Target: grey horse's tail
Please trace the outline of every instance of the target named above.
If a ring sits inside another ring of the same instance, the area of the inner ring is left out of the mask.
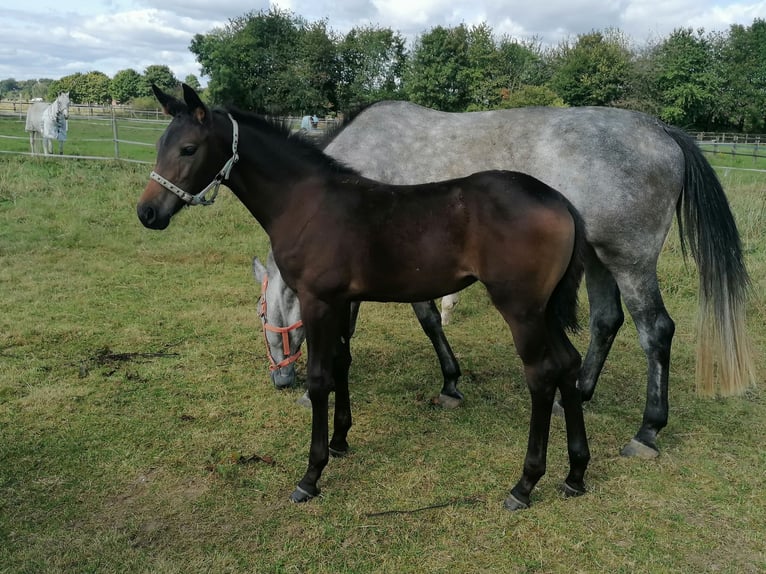
[[[585,239],[585,228],[583,219],[577,209],[565,198],[561,195],[561,200],[565,202],[574,222],[575,232],[573,252],[566,270],[551,296],[549,306],[557,322],[566,329],[572,332],[577,332],[580,328],[578,317],[578,291],[584,273]]]
[[[700,289],[699,300],[697,366],[697,390],[700,395],[710,396],[716,394],[715,375],[720,374],[718,390],[722,396],[742,394],[755,380],[750,343],[746,329],[746,304],[750,282],[744,261],[740,237],[727,198],[714,170],[692,138],[682,130],[665,125],[665,131],[681,148],[685,161],[685,169],[683,191],[677,206],[677,214],[682,251],[685,257],[688,248],[698,267]]]

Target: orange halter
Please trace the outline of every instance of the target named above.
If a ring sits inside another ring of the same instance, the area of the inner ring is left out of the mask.
[[[302,319],[287,327],[280,327],[269,324],[266,319],[266,292],[268,284],[268,276],[264,274],[261,293],[261,302],[259,314],[262,320],[264,329],[263,333],[266,344],[266,348],[267,356],[270,364],[269,368],[271,372],[286,366],[296,361],[301,357],[302,353],[300,349],[293,355],[290,354],[289,338],[289,332],[303,326]],[[279,362],[276,362],[271,353],[266,333],[266,331],[282,334],[283,351],[286,358]]]

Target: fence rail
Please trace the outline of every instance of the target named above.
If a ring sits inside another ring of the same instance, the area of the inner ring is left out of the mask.
[[[76,149],[74,153],[57,157],[69,158],[128,161],[149,164],[153,163],[154,155],[150,150],[169,121],[161,110],[137,110],[123,106],[95,106],[71,105],[70,110],[70,121],[79,125],[76,132],[70,129],[70,138],[65,145],[66,150]],[[766,173],[765,169],[758,169],[766,158],[766,135],[704,132],[692,133],[703,152],[715,163],[715,157],[748,158],[752,160],[752,167],[743,164],[743,159],[736,160],[737,166],[720,166],[721,169],[752,171]],[[23,131],[27,111],[32,102],[16,102],[2,101],[0,105],[0,119],[5,124],[13,124],[12,128],[0,132],[0,154],[34,155],[29,152],[29,136]],[[319,136],[336,124],[335,119],[320,119],[318,126],[308,132],[308,136]],[[299,131],[302,118],[297,115],[280,118],[294,131]],[[104,153],[106,147],[113,151]]]
[[[147,148],[154,148],[156,141],[169,122],[169,118],[160,111],[145,111],[131,110],[117,106],[94,107],[90,106],[70,106],[68,137],[64,147],[69,154],[57,157],[83,159],[122,160],[149,164],[153,163],[153,150],[149,153]],[[5,109],[0,108],[0,154],[37,155],[30,152],[29,135],[23,130],[29,103],[16,103],[16,110],[8,109],[10,102],[3,102]],[[335,124],[334,119],[320,119],[317,125],[307,132],[307,136],[318,137]],[[291,116],[278,119],[296,132],[300,130],[302,117]]]

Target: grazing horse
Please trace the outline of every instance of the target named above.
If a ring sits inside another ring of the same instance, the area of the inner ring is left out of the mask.
[[[70,101],[68,92],[60,93],[53,103],[36,102],[29,107],[26,118],[25,131],[29,132],[31,153],[35,155],[35,136],[39,133],[42,137],[43,154],[48,155],[53,153],[53,140],[59,141],[59,154],[63,154],[63,145],[66,140],[67,128],[67,122],[69,115],[69,107]]]
[[[700,395],[734,395],[742,392],[754,381],[754,369],[745,324],[745,311],[749,281],[736,224],[717,176],[692,138],[682,131],[643,113],[611,108],[527,108],[464,113],[440,112],[402,101],[385,101],[367,107],[322,143],[327,154],[366,177],[392,184],[414,184],[459,177],[481,170],[504,169],[528,173],[559,190],[575,205],[585,222],[588,245],[584,270],[590,309],[590,341],[577,382],[585,401],[591,399],[611,346],[624,320],[622,301],[633,318],[647,362],[646,401],[641,426],[621,454],[651,458],[659,453],[655,439],[668,420],[668,387],[671,347],[675,326],[664,305],[657,277],[657,262],[676,212],[682,249],[689,249],[699,271],[699,297],[696,386]],[[443,373],[460,373],[459,368],[440,329],[432,334]],[[422,304],[423,327],[439,323],[433,307]]]
[[[307,470],[290,499],[301,503],[319,495],[318,480],[331,455],[342,456],[348,452],[347,435],[352,423],[348,384],[350,362],[350,303],[361,300],[410,302],[431,299],[480,281],[510,328],[524,368],[532,404],[528,447],[521,477],[504,502],[512,510],[528,507],[532,490],[545,471],[551,411],[556,391],[560,392],[566,419],[569,471],[562,488],[568,496],[584,493],[584,474],[590,458],[579,390],[575,385],[581,358],[564,331],[576,327],[577,290],[584,270],[579,253],[585,244],[581,218],[570,202],[552,188],[530,176],[516,172],[493,171],[442,182],[413,186],[394,186],[373,181],[336,162],[300,137],[290,137],[288,129],[255,115],[233,110],[210,110],[191,87],[184,85],[184,102],[153,88],[164,110],[174,117],[158,142],[156,166],[136,208],[139,219],[147,228],[166,229],[174,215],[186,205],[211,204],[222,182],[227,185],[267,232],[283,279],[298,296],[308,345],[307,379],[312,408],[311,443]],[[328,394],[335,390],[335,409],[332,439],[328,429]]]
[[[253,259],[253,274],[261,289],[261,293],[258,303],[258,312],[262,322],[271,379],[276,388],[281,389],[292,387],[296,382],[295,363],[301,356],[301,346],[305,339],[305,332],[300,315],[300,304],[295,292],[285,283],[270,250],[265,265],[260,262],[257,257]],[[412,303],[413,309],[424,331],[429,338],[438,356],[447,358],[441,364],[444,383],[438,398],[438,403],[445,408],[456,408],[463,402],[463,396],[456,386],[461,373],[456,359],[443,332],[438,311],[433,301]],[[352,302],[351,307],[350,335],[354,333],[359,310],[359,302]],[[307,393],[299,402],[308,404]]]

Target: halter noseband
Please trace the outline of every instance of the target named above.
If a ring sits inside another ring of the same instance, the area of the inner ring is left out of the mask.
[[[261,302],[259,314],[262,320],[264,329],[264,339],[266,343],[266,350],[268,359],[270,364],[269,367],[270,371],[276,371],[296,361],[301,357],[302,353],[300,347],[295,354],[290,355],[289,332],[303,326],[302,319],[287,327],[280,327],[269,324],[266,319],[266,292],[268,284],[268,276],[264,275],[261,292]],[[279,362],[276,362],[270,351],[268,340],[265,332],[268,331],[281,334],[284,354],[286,358]]]
[[[223,181],[228,179],[232,168],[239,158],[237,150],[238,144],[238,124],[231,114],[227,114],[232,123],[233,128],[232,143],[232,155],[215,177],[211,183],[207,185],[204,189],[195,195],[190,194],[174,184],[154,171],[151,172],[150,178],[155,181],[174,194],[190,206],[197,205],[212,205],[218,193],[219,187]],[[212,189],[210,197],[205,196]]]

